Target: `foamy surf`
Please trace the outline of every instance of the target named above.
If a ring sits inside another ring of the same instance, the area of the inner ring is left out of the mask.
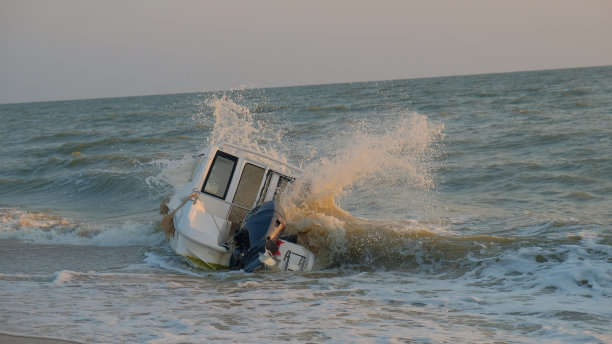
[[[0,208],[0,239],[11,239],[38,244],[46,244],[119,247],[130,246],[152,246],[160,244],[163,240],[163,235],[155,226],[155,222],[141,223],[127,221],[121,224],[105,224],[99,221],[95,222],[73,220],[46,212],[25,210],[12,208]]]

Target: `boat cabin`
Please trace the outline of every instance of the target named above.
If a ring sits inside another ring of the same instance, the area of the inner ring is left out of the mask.
[[[231,237],[250,210],[263,202],[279,198],[285,187],[301,173],[300,169],[255,151],[231,144],[224,144],[218,147],[211,147],[199,156],[191,176],[188,182],[189,192],[197,191],[206,211],[216,218],[228,221],[230,226],[227,238]],[[217,224],[219,228],[224,227]]]

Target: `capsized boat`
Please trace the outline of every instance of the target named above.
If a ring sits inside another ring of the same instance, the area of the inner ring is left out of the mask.
[[[193,171],[187,182],[167,203],[167,214],[162,222],[172,248],[177,254],[185,256],[199,266],[212,269],[242,269],[248,272],[263,268],[275,270],[308,271],[312,269],[315,256],[304,244],[298,242],[298,236],[283,236],[286,225],[285,215],[277,200],[285,188],[301,174],[301,169],[256,151],[228,143],[217,146],[211,146],[199,155]]]

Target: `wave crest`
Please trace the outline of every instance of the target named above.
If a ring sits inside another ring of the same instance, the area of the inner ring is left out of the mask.
[[[123,247],[128,246],[156,245],[163,241],[164,235],[151,224],[143,224],[128,222],[118,225],[105,225],[97,223],[89,223],[74,221],[70,219],[39,211],[35,212],[12,208],[0,208],[0,239],[10,239],[41,244]]]

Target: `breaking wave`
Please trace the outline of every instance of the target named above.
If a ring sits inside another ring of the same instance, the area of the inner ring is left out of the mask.
[[[145,224],[127,221],[121,224],[104,224],[97,222],[77,221],[42,211],[30,211],[13,208],[0,208],[0,239],[10,239],[39,244],[50,244],[96,246],[110,246],[114,247],[129,246],[150,246],[157,245],[163,241],[164,237],[153,223]]]
[[[283,197],[282,204],[288,215],[289,231],[305,233],[310,245],[318,249],[317,259],[320,266],[331,266],[339,264],[383,264],[411,260],[412,264],[418,263],[420,259],[406,259],[422,253],[422,247],[418,244],[420,240],[432,240],[439,236],[414,220],[391,221],[379,218],[373,219],[358,218],[338,205],[344,197],[358,198],[357,206],[368,207],[373,199],[384,199],[384,195],[371,197],[381,190],[395,190],[395,194],[407,198],[414,197],[415,192],[430,192],[436,185],[433,161],[443,137],[443,124],[431,122],[426,116],[413,112],[403,114],[393,123],[380,123],[376,125],[361,123],[337,138],[332,138],[337,148],[333,156],[323,157],[307,164],[303,174]]]

